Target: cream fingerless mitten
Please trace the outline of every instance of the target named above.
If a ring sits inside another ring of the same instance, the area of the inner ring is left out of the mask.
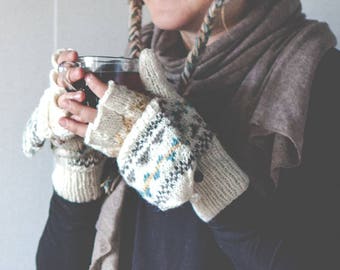
[[[85,143],[88,145],[110,157],[117,157],[124,140],[131,129],[133,125],[142,114],[150,99],[146,96],[128,89],[125,86],[117,85],[111,80],[108,84],[108,88],[103,97],[99,101],[97,107],[98,111],[97,116],[93,124],[90,123],[87,130],[85,138]]]
[[[58,122],[61,117],[67,116],[67,112],[57,106],[57,100],[59,96],[67,91],[63,88],[60,87],[56,84],[57,72],[53,70],[50,73],[50,87],[44,91],[43,95],[40,99],[38,107],[35,109],[27,123],[23,135],[23,151],[26,156],[30,157],[34,155],[43,145],[46,139],[50,139],[55,136],[63,140],[69,139],[75,136],[74,134],[60,126]]]
[[[103,192],[100,186],[102,178],[104,164],[107,159],[104,155],[87,146],[83,143],[83,139],[77,136],[60,126],[58,122],[61,117],[67,116],[67,112],[61,109],[57,105],[57,98],[67,91],[63,88],[59,87],[56,82],[58,74],[57,69],[57,60],[59,56],[66,49],[61,49],[52,55],[52,64],[54,68],[50,73],[50,87],[44,91],[38,106],[34,111],[27,124],[23,136],[23,151],[26,156],[31,157],[42,147],[46,139],[50,140],[55,156],[55,166],[52,175],[52,180],[55,191],[63,198],[72,202],[87,202],[99,198]]]

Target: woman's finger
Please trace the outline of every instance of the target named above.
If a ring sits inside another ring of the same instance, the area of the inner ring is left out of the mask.
[[[78,57],[78,53],[75,51],[66,51],[62,52],[59,56],[57,60],[57,64],[59,65],[61,63],[66,61],[69,62],[73,62],[77,61]]]
[[[85,80],[87,85],[91,90],[97,97],[102,98],[108,87],[107,84],[106,84],[99,80],[96,76],[91,73],[87,73],[85,76]]]
[[[79,67],[74,67],[76,68],[70,68],[66,71],[58,74],[57,83],[60,87],[64,87],[65,88],[68,86],[67,83],[71,83],[71,84],[85,77],[85,73],[83,69]]]
[[[78,122],[82,122],[82,120],[79,116],[75,115],[70,115],[72,116],[68,117]]]
[[[67,92],[63,94],[57,99],[57,103],[59,107],[61,107],[63,102],[68,99],[74,100],[80,103],[84,102],[86,97],[84,92],[82,91],[78,91],[76,92]]]
[[[88,106],[82,104],[78,102],[71,99],[64,99],[60,101],[60,105],[58,104],[61,108],[71,113],[72,114],[77,116],[77,120],[84,123],[94,122],[95,119],[97,114],[97,110]]]
[[[85,137],[86,132],[88,125],[66,117],[62,117],[59,121],[59,124],[66,129],[75,134],[82,137]]]

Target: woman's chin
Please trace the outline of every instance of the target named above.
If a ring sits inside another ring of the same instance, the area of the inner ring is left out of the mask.
[[[213,0],[144,0],[145,3],[148,9],[154,23],[158,27],[165,30],[195,30],[196,26],[200,26],[203,20],[204,16],[210,5]]]
[[[194,25],[188,23],[188,19],[186,18],[178,18],[178,19],[173,16],[171,17],[161,17],[153,18],[152,20],[155,25],[159,28],[165,30],[181,30],[194,31],[198,29],[200,24],[195,27]]]
[[[153,18],[152,20],[153,22],[158,28],[166,30],[180,30],[184,23],[177,20],[174,20],[174,18],[171,18],[163,16],[158,16],[157,18]]]

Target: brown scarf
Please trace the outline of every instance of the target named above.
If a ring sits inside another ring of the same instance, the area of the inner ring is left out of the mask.
[[[241,21],[217,41],[207,47],[203,54],[189,86],[190,93],[211,90],[211,85],[218,85],[227,92],[229,86],[236,84],[240,85],[232,97],[231,108],[233,121],[239,124],[236,131],[239,139],[232,143],[240,164],[256,183],[263,176],[252,171],[251,166],[263,171],[263,167],[259,162],[259,155],[254,146],[267,154],[262,157],[268,160],[267,173],[271,182],[278,183],[280,168],[296,167],[300,164],[310,91],[315,71],[322,57],[328,49],[335,46],[336,39],[326,24],[315,21],[307,20],[301,12],[301,4],[299,0],[263,0]],[[118,206],[123,202],[125,186],[122,182],[103,205],[97,226],[99,231],[96,237],[91,270],[106,269],[118,270],[119,224],[121,210]],[[166,71],[168,78],[177,86],[187,53],[178,32],[160,30],[149,24],[144,30],[144,40],[147,47],[153,48]]]
[[[262,1],[250,11],[247,16],[215,42],[208,46],[203,54],[191,81],[188,87],[190,92],[201,91],[209,91],[212,85],[221,85],[226,92],[229,86],[239,84],[239,88],[234,95],[231,103],[234,121],[240,123],[239,132],[240,138],[235,147],[241,163],[253,162],[252,149],[255,145],[265,150],[268,157],[268,168],[270,177],[277,185],[279,178],[280,168],[289,168],[298,166],[301,161],[305,123],[306,121],[311,86],[317,66],[326,51],[336,45],[336,39],[327,24],[306,19],[301,10],[301,4],[299,0],[268,0]],[[177,86],[187,52],[177,31],[166,31],[154,28],[150,46],[156,53],[167,73],[168,78]],[[247,168],[252,166],[243,165]]]

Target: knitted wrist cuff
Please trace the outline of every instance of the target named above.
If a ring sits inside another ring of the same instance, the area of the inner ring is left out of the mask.
[[[248,188],[249,182],[247,175],[243,172],[226,152],[216,137],[214,136],[211,143],[211,147],[209,149],[201,158],[198,163],[198,166],[204,177],[203,181],[194,185],[194,194],[191,200],[192,205],[196,213],[203,221],[208,222],[240,195]]]
[[[101,178],[103,171],[103,167],[106,159],[102,159],[102,160],[88,168],[84,166],[81,167],[77,166],[68,166],[60,162],[56,162],[55,168],[52,174],[52,180],[55,191],[62,197],[67,200],[71,202],[75,202],[80,203],[87,202],[98,199],[102,194],[103,192],[100,186],[101,182]]]
[[[134,124],[141,115],[149,102],[149,98],[143,95],[130,90],[123,86],[116,85],[112,80],[108,84],[108,88],[103,97],[99,100],[97,116],[93,124],[89,124],[85,137],[85,143],[110,157],[117,157],[124,140]]]

